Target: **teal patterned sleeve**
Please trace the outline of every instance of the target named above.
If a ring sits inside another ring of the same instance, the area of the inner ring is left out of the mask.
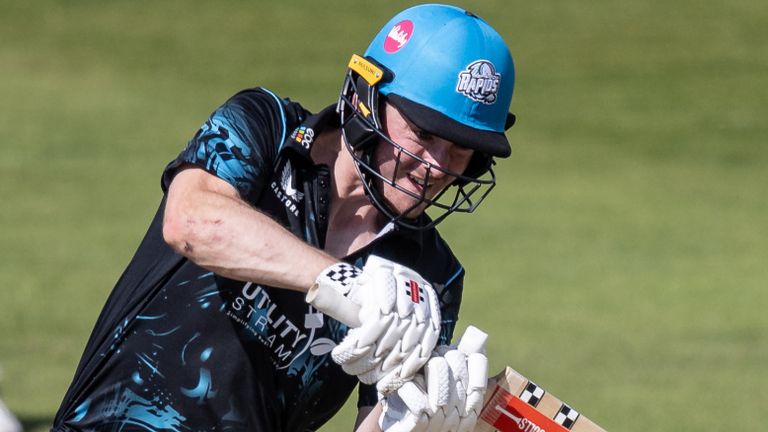
[[[226,181],[236,188],[242,197],[249,202],[255,202],[264,188],[271,171],[273,163],[285,137],[286,129],[285,101],[263,89],[255,89],[241,92],[234,96],[210,115],[177,158],[166,169],[163,180],[163,185],[166,189],[177,169],[183,165],[192,165],[197,166]]]

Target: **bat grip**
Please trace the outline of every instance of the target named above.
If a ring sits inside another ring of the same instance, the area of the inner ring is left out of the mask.
[[[361,326],[359,315],[361,307],[357,304],[329,285],[315,283],[308,291],[306,295],[306,301],[323,313],[350,327],[356,328]]]

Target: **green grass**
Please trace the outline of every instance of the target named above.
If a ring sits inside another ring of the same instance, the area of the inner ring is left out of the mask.
[[[533,2],[477,0],[463,3],[496,26],[509,42],[517,63],[517,85],[513,107],[520,121],[510,132],[514,156],[498,165],[500,185],[475,215],[450,217],[441,228],[468,269],[460,329],[472,322],[489,332],[492,370],[510,364],[612,431],[759,429],[768,399],[768,321],[763,310],[768,303],[768,201],[765,190],[768,179],[768,78],[768,4],[755,0],[695,2]],[[361,51],[386,19],[409,2],[299,2],[95,1],[0,2],[0,287],[0,365],[5,370],[1,396],[31,431],[45,431],[65,391],[102,303],[141,239],[160,196],[159,175],[211,110],[239,88],[263,84],[316,110],[334,101],[349,54]],[[348,430],[353,410],[351,404],[323,430]]]

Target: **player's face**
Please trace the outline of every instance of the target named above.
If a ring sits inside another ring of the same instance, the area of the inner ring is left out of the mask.
[[[405,151],[401,150],[386,142],[380,142],[374,154],[374,165],[379,167],[379,171],[386,179],[392,179],[398,186],[417,196],[417,198],[385,184],[381,185],[383,196],[392,209],[411,218],[418,216],[428,204],[422,200],[433,198],[454,181],[455,177],[446,172],[461,174],[466,170],[474,151],[458,145],[452,142],[425,132],[409,121],[395,108],[386,103],[382,120],[384,132]]]

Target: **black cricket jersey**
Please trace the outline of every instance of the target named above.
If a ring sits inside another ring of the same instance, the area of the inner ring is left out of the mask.
[[[332,361],[330,351],[346,334],[348,327],[316,311],[298,292],[228,279],[202,268],[172,250],[162,238],[163,201],[133,259],[113,289],[91,335],[71,385],[54,420],[53,431],[97,430],[102,431],[315,431],[340,409],[358,382]],[[295,102],[280,98],[266,89],[258,88],[239,92],[211,114],[178,157],[168,165],[161,180],[164,191],[180,167],[193,164],[231,183],[245,200],[314,246],[324,247],[330,182],[329,168],[312,163],[309,152],[314,138],[325,128],[338,127],[338,117],[332,106],[313,116]],[[457,320],[464,270],[435,229],[420,232],[394,228],[345,260],[361,267],[372,252],[413,268],[433,284],[441,299],[442,320],[441,343],[449,343]],[[377,400],[374,386],[360,385],[358,406],[374,405]]]

